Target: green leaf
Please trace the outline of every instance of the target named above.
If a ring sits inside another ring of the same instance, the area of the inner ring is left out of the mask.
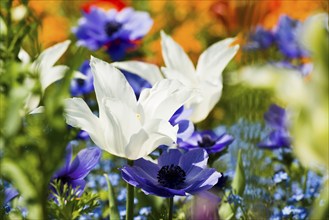
[[[236,167],[235,174],[232,184],[232,188],[234,193],[240,196],[242,196],[245,188],[245,175],[244,171],[242,158],[241,154],[241,150],[239,150],[238,155],[238,159]]]
[[[107,174],[104,174],[108,187],[108,195],[110,211],[110,218],[113,219],[120,219],[119,213],[117,207],[118,207],[115,194],[114,195],[114,190],[112,185],[109,179]]]
[[[231,185],[233,193],[237,195],[242,196],[245,188],[245,175],[244,171],[242,158],[241,154],[241,150],[239,150],[238,154],[238,158],[236,166],[235,173],[233,181]],[[219,215],[221,220],[222,219],[228,220],[233,218],[235,214],[237,208],[234,204],[230,204],[227,200],[223,200],[223,202],[219,210]],[[228,198],[230,193],[226,193],[226,198]]]

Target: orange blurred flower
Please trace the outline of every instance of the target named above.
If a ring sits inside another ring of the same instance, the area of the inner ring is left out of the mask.
[[[29,1],[29,5],[34,11],[41,21],[41,26],[39,29],[39,41],[45,49],[49,46],[59,42],[63,41],[68,38],[70,32],[70,28],[68,19],[64,16],[60,15],[62,1],[57,0],[51,1],[53,0],[45,1],[40,1],[34,0],[36,1]]]

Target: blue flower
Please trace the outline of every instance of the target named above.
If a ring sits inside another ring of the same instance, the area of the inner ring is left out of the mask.
[[[79,140],[83,140],[86,141],[90,139],[90,138],[89,134],[85,131],[84,130],[80,130],[80,132],[78,133],[76,138]]]
[[[225,133],[219,136],[216,135],[213,131],[207,130],[208,131],[204,131],[198,132],[200,131],[195,131],[190,138],[183,142],[179,143],[179,147],[180,147],[187,150],[194,149],[199,149],[201,148],[206,150],[208,154],[218,153],[219,152],[225,149],[225,147],[232,143],[234,139],[233,137]]]
[[[300,72],[301,76],[305,77],[306,76],[310,74],[313,70],[313,64],[311,63],[306,63],[298,65],[292,63],[287,61],[281,61],[272,63],[270,63],[276,67],[288,69],[295,70],[299,72]]]
[[[121,170],[122,178],[128,183],[136,187],[141,188],[144,193],[165,197],[174,197],[175,195],[184,196],[187,194],[195,194],[212,188],[217,182],[221,174],[212,168],[206,168],[207,164],[208,156],[205,150],[199,149],[191,150],[184,154],[177,149],[170,149],[169,151],[165,151],[158,159],[158,165],[142,158],[135,161],[133,166],[124,166]]]
[[[8,213],[11,211],[11,208],[8,203],[19,195],[18,191],[14,188],[12,187],[8,187],[10,188],[7,188],[0,192],[3,196],[4,193],[4,198],[3,203],[0,207],[0,212],[3,208],[5,212]]]
[[[93,77],[90,66],[89,67],[89,62],[87,59],[81,66],[79,70],[79,71],[87,77],[85,79],[77,78],[76,78],[71,81],[70,91],[72,96],[78,96],[91,93],[93,90],[94,92],[93,81]]]
[[[249,37],[250,42],[248,42],[244,49],[249,50],[263,49],[267,49],[269,47],[273,44],[275,39],[273,33],[270,31],[265,30],[265,29],[260,26],[257,26],[255,32],[251,34],[251,36]]]
[[[269,108],[269,109],[264,115],[264,119],[265,117],[266,124],[270,126],[272,130],[265,140],[262,141],[257,145],[262,148],[275,149],[283,147],[289,147],[291,144],[291,138],[288,129],[288,119],[286,110],[274,104],[272,104]]]
[[[67,184],[74,189],[78,189],[80,196],[83,191],[87,182],[84,179],[89,173],[96,165],[98,163],[101,156],[101,149],[94,147],[87,148],[82,150],[78,153],[72,162],[72,144],[68,144],[66,151],[67,151],[65,166],[56,172],[52,178],[52,180],[60,180],[62,184]]]
[[[300,28],[301,24],[298,20],[294,20],[289,17],[285,15],[284,15],[279,18],[279,20],[278,24],[274,31],[276,42],[279,48],[280,52],[288,58],[298,58],[307,57],[308,53],[305,49],[301,47],[300,43],[298,41],[298,35],[297,37],[298,28]]]
[[[192,111],[183,109],[185,108],[184,107],[183,105],[182,107],[178,109],[170,119],[169,121],[173,126],[178,125],[177,139],[177,143],[179,143],[188,139],[192,135],[194,131],[194,127],[193,123],[187,118],[191,115]]]
[[[141,91],[145,88],[150,88],[152,87],[150,83],[146,80],[135,74],[133,74],[127,71],[122,71],[125,77],[132,88],[133,89],[137,99],[139,98]]]
[[[11,187],[4,190],[5,197],[4,200],[4,204],[8,203],[9,202],[20,194],[18,192],[15,188]]]
[[[114,60],[120,59],[123,56],[126,49],[135,46],[137,40],[140,40],[150,29],[153,23],[153,22],[148,13],[135,11],[131,8],[125,8],[120,11],[113,9],[106,11],[100,8],[92,7],[89,13],[84,13],[84,17],[79,20],[78,26],[73,29],[73,31],[78,39],[78,44],[84,46],[93,51],[97,50],[105,46]]]

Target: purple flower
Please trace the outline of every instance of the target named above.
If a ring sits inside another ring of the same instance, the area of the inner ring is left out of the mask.
[[[248,44],[246,45],[245,49],[249,50],[266,49],[272,45],[275,39],[273,33],[270,31],[265,30],[265,29],[260,26],[257,26],[255,32],[251,34]]]
[[[65,165],[61,169],[56,172],[52,178],[54,180],[61,180],[61,184],[67,184],[74,189],[78,189],[80,194],[83,192],[86,182],[84,179],[89,173],[98,163],[101,156],[101,150],[96,147],[92,147],[81,150],[76,156],[72,162],[72,144],[68,144],[66,151],[67,152]]]
[[[195,149],[183,154],[177,149],[170,149],[169,151],[165,151],[158,159],[158,165],[142,158],[135,161],[133,166],[124,166],[121,170],[122,178],[128,183],[136,187],[141,188],[144,193],[165,197],[172,197],[176,195],[185,196],[187,193],[194,194],[210,189],[216,184],[221,174],[212,168],[206,168],[207,164],[208,156],[205,150],[201,149]]]
[[[150,29],[153,23],[153,22],[148,13],[135,11],[131,8],[125,8],[120,11],[113,9],[106,11],[100,8],[92,7],[89,13],[84,13],[84,17],[79,19],[78,26],[73,29],[73,31],[78,39],[78,44],[84,46],[93,51],[97,50],[104,46],[106,46],[110,55],[117,59],[124,55],[123,51],[134,46],[137,40],[141,39]]]
[[[272,129],[270,133],[267,138],[258,144],[259,147],[264,148],[275,149],[283,147],[289,147],[291,144],[291,138],[288,129],[288,119],[286,110],[274,104],[272,104],[269,108],[269,110],[264,114],[264,118],[266,122]]]
[[[9,202],[20,194],[18,192],[15,188],[11,187],[4,190],[4,192],[5,196],[3,205],[4,204],[5,204]]]
[[[192,112],[193,111],[187,110],[185,110],[183,106],[182,107],[178,109],[170,119],[169,121],[173,126],[178,125],[179,127],[177,135],[177,143],[179,143],[188,139],[192,135],[194,131],[194,127],[193,123],[189,120],[187,119]]]
[[[218,136],[212,131],[204,131],[198,132],[200,131],[195,131],[190,138],[183,142],[179,143],[179,147],[180,147],[187,150],[194,149],[199,149],[201,148],[206,150],[208,154],[211,154],[216,153],[221,151],[226,148],[225,147],[233,142],[234,138],[228,134],[224,133],[222,135]]]
[[[84,79],[76,78],[71,81],[71,87],[70,85],[71,95],[73,96],[77,96],[92,93],[90,92],[94,91],[93,82],[93,77],[90,66],[89,67],[89,62],[87,59],[81,66],[79,70],[80,72],[86,76],[86,79]]]
[[[274,31],[276,42],[282,54],[289,58],[300,58],[308,56],[308,52],[304,49],[301,46],[298,41],[298,35],[297,37],[298,28],[300,28],[301,24],[298,20],[294,20],[289,17],[285,15],[284,15],[279,18],[278,26],[274,29]]]
[[[84,140],[85,141],[90,139],[90,138],[89,134],[85,131],[84,130],[80,130],[80,132],[78,133],[76,138],[79,140]]]

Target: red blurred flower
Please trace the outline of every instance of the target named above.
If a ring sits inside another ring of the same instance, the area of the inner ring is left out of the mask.
[[[119,11],[127,6],[123,1],[119,0],[90,0],[90,1],[82,5],[81,8],[82,8],[84,12],[89,13],[91,7],[94,6],[107,10],[112,9],[116,9]]]

